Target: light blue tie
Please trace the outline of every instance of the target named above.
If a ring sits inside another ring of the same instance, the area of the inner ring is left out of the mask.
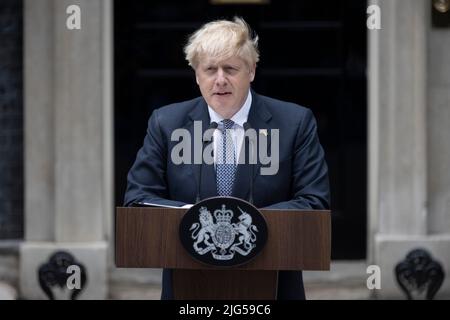
[[[219,196],[231,196],[235,177],[236,169],[235,153],[234,146],[230,132],[234,125],[234,121],[227,119],[220,121],[223,123],[221,144],[219,142],[217,153],[216,173],[216,177],[217,191]]]

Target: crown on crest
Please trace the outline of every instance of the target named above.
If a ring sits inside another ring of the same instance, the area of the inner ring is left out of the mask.
[[[225,205],[222,205],[222,209],[218,209],[214,211],[214,215],[217,223],[230,223],[232,218],[234,214],[233,214],[232,210],[226,210],[226,209]]]

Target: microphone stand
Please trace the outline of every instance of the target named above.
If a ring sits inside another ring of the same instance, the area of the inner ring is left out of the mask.
[[[254,164],[251,163],[251,159],[253,159],[253,152],[254,150],[253,139],[252,139],[246,135],[245,136],[246,140],[248,141],[247,143],[249,147],[249,156],[248,158],[249,164],[251,168],[251,172],[249,182],[249,197],[248,202],[252,204],[253,204],[254,201],[253,196],[253,186],[254,168]],[[251,128],[250,124],[247,122],[243,124],[245,132],[247,132],[247,130]]]
[[[203,159],[203,155],[204,149],[208,143],[212,143],[213,141],[213,134],[211,134],[211,138],[207,139],[209,137],[202,137],[202,154],[199,172],[197,184],[197,186],[196,203],[200,202],[200,190],[202,179]],[[207,131],[211,130],[215,130],[218,126],[219,125],[215,122],[211,122]]]

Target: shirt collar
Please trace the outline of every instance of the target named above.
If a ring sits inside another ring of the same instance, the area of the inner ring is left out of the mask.
[[[233,121],[238,125],[242,127],[245,122],[247,122],[248,116],[250,109],[252,100],[252,96],[250,91],[250,89],[247,97],[246,100],[243,105],[239,110],[231,119]],[[224,120],[224,118],[216,112],[208,105],[208,110],[211,121],[211,122],[215,122],[219,124],[220,125],[222,120]]]

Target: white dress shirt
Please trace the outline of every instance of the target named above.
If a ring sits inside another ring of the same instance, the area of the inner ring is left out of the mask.
[[[230,132],[234,146],[236,158],[236,165],[238,162],[241,148],[245,133],[244,127],[243,126],[245,122],[247,122],[252,100],[251,92],[249,91],[247,98],[243,105],[235,115],[231,119],[234,123],[234,125]],[[220,144],[221,146],[223,124],[221,121],[225,119],[216,112],[208,105],[208,110],[211,122],[215,122],[218,124],[218,128],[214,131],[213,140],[214,160],[214,164],[218,163],[217,162],[217,152],[214,152]]]

